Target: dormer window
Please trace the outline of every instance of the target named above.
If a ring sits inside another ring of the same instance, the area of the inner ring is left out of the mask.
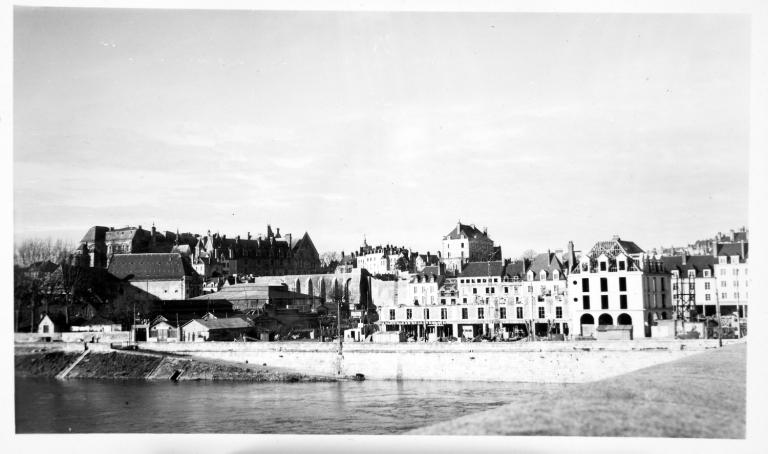
[[[703,276],[709,278],[707,277],[711,277],[711,270],[707,269],[703,270]]]
[[[540,280],[546,280],[547,276],[547,275],[546,271],[541,271],[540,274]]]
[[[623,260],[622,260],[618,262],[618,268],[620,271],[624,271],[626,268],[626,262]]]
[[[600,271],[606,271],[607,269],[607,263],[605,261],[601,261],[599,267],[600,267]]]
[[[688,278],[691,279],[695,278],[695,270],[689,270],[688,273]]]
[[[558,271],[554,271],[553,274],[553,280],[558,280],[559,278],[559,273]]]
[[[584,271],[588,271],[588,265],[585,261],[581,266],[583,272]]]
[[[674,278],[678,278],[679,276],[679,272],[677,270],[673,270],[671,273]]]
[[[527,279],[530,281],[532,281],[534,277],[533,272],[530,272],[530,270],[527,274]]]

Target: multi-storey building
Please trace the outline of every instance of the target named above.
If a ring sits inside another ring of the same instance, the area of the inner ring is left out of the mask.
[[[381,246],[369,246],[366,240],[356,256],[356,267],[366,270],[373,275],[395,274],[399,271],[407,271],[410,258],[410,251],[404,247],[397,247],[389,245]],[[402,260],[403,270],[399,269],[398,261]]]
[[[538,337],[567,331],[569,316],[566,293],[565,266],[555,253],[547,253],[539,256],[531,262],[517,261],[513,262],[491,261],[466,263],[458,277],[440,275],[437,267],[427,267],[424,272],[412,275],[409,285],[409,298],[407,302],[383,301],[379,307],[379,324],[388,330],[402,330],[415,337],[434,335],[438,337],[447,336],[469,339],[482,335],[513,334],[526,336],[533,330]]]
[[[740,317],[747,317],[749,293],[748,258],[748,244],[745,240],[722,244],[716,243],[713,248],[717,261],[714,266],[715,277],[717,282],[717,293],[722,315],[736,314]]]
[[[683,254],[678,256],[666,257],[661,258],[665,268],[670,273],[670,284],[674,318],[680,320],[695,320],[699,315],[710,316],[716,315],[717,291],[714,267],[717,259],[711,255],[697,255],[691,256]]]
[[[445,264],[446,272],[453,274],[457,274],[462,271],[463,267],[469,262],[493,260],[501,260],[501,248],[494,246],[494,242],[489,237],[487,233],[487,228],[481,231],[474,225],[466,225],[459,222],[456,227],[443,237],[442,244],[442,248],[441,261]]]
[[[118,254],[113,257],[108,268],[109,273],[131,285],[123,287],[123,297],[139,301],[160,300],[186,300],[200,295],[202,291],[202,279],[193,269],[188,259],[177,253],[141,253],[139,254]]]
[[[584,336],[591,336],[598,325],[631,325],[633,338],[650,336],[650,326],[658,319],[671,318],[673,309],[672,305],[669,278],[661,261],[648,257],[642,249],[633,242],[622,240],[615,235],[611,240],[598,242],[587,254],[583,254],[576,264],[570,270],[568,278],[568,297],[572,306],[572,322],[576,332]]]

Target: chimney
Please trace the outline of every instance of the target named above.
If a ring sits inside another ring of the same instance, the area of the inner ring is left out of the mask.
[[[251,233],[249,232],[247,232],[247,239],[250,240],[252,239]]]
[[[276,228],[276,235],[274,236],[279,237],[280,237],[280,228]]]
[[[713,257],[717,257],[717,248],[718,242],[716,241],[712,241],[712,253]]]
[[[684,267],[687,263],[687,254],[688,253],[684,252],[682,254],[682,265],[684,265]]]
[[[344,258],[345,256],[345,252],[343,251],[341,251],[341,257]]]
[[[732,228],[730,231],[730,237],[731,241],[735,241],[735,232]]]
[[[746,259],[745,254],[745,244],[744,240],[740,240],[740,244],[741,260]]]
[[[619,235],[613,235],[612,237],[612,241],[616,241],[620,240],[620,239]]]
[[[484,227],[483,228],[483,234],[487,236],[487,226],[486,226]]]

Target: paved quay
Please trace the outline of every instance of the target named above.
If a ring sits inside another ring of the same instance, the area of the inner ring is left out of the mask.
[[[415,430],[409,433],[416,435],[507,435],[572,436],[664,437],[721,438],[744,438],[746,425],[746,344],[740,343],[698,353],[674,361],[645,368],[619,376],[589,383],[576,384],[565,390],[558,390],[528,399],[524,397],[498,408]]]

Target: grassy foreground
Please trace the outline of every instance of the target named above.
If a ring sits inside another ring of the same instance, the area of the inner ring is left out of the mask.
[[[415,430],[410,434],[431,435],[511,435],[665,437],[706,438],[744,438],[746,423],[746,344],[738,344],[693,355],[686,358],[642,369],[614,378],[570,386],[565,390],[527,399],[521,398],[502,407]]]

